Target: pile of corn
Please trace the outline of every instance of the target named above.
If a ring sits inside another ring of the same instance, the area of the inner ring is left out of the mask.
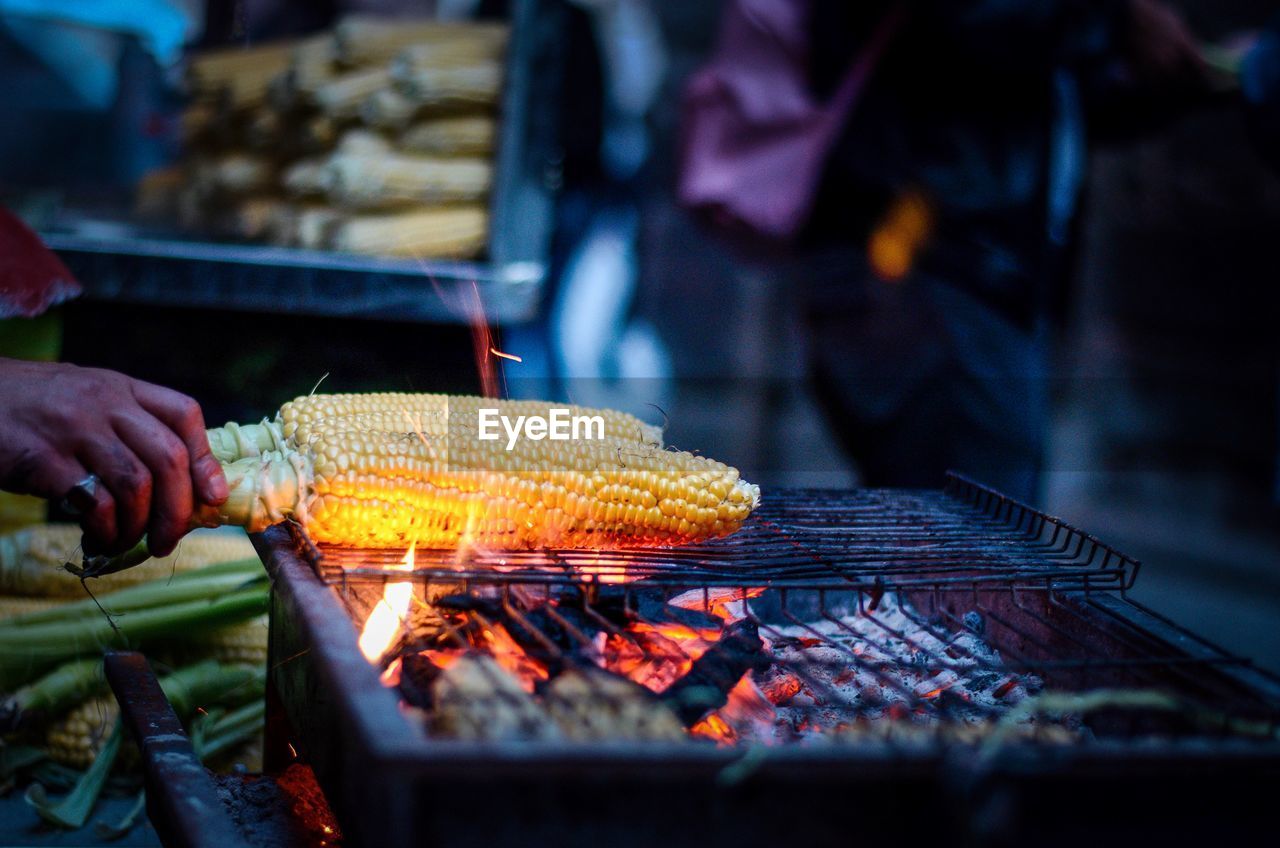
[[[282,245],[384,255],[463,258],[479,254],[487,240],[486,198],[492,181],[496,106],[502,83],[507,28],[494,23],[439,23],[350,16],[330,31],[301,40],[206,52],[191,58],[188,77],[192,101],[182,118],[185,162],[147,175],[139,188],[139,214],[205,233]]]
[[[179,590],[182,579],[206,580],[219,568],[233,572],[223,581],[230,593],[255,577],[249,562],[256,556],[246,535],[230,530],[198,530],[186,536],[172,555],[86,582],[95,600],[88,599],[85,585],[62,566],[79,560],[80,529],[74,525],[38,525],[0,536],[0,636],[14,643],[5,649],[23,654],[28,643],[16,638],[29,631],[42,647],[52,640],[51,631],[70,619],[92,622],[106,609],[125,627],[142,620],[141,604],[152,605],[166,591]],[[103,747],[116,722],[118,709],[101,676],[101,646],[96,640],[81,637],[78,646],[46,672],[32,643],[29,674],[20,656],[9,656],[6,691],[0,694],[0,716],[22,728],[18,736],[0,744],[37,743],[56,762],[76,768],[86,768]],[[149,643],[147,652],[157,669],[194,667],[197,679],[214,686],[209,703],[216,701],[218,682],[265,674],[267,651],[267,616],[257,612],[209,627],[184,627],[180,621]],[[240,721],[261,724],[261,719],[248,714]],[[171,603],[179,604],[188,599],[175,595]],[[237,699],[253,695],[236,689]],[[157,592],[152,598],[141,598],[139,593]],[[64,685],[49,685],[59,679]]]

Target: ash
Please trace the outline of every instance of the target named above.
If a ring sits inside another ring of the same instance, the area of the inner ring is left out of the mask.
[[[719,714],[734,731],[737,743],[795,743],[817,738],[881,738],[887,733],[967,739],[975,737],[1016,704],[1044,687],[1037,675],[1011,671],[996,650],[980,636],[985,624],[976,611],[965,616],[964,627],[951,630],[931,622],[891,595],[883,598],[877,609],[804,623],[760,628],[775,661],[752,681],[761,698],[734,698]]]

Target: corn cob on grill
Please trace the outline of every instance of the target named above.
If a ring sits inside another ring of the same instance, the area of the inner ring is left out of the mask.
[[[759,489],[739,479],[736,469],[691,453],[664,450],[652,438],[654,430],[621,413],[608,413],[604,438],[561,441],[519,439],[510,451],[500,440],[477,439],[476,410],[498,403],[477,398],[377,395],[300,398],[282,409],[278,421],[242,427],[232,425],[209,433],[215,454],[224,461],[232,494],[219,510],[205,509],[204,522],[237,524],[254,531],[288,518],[302,523],[315,541],[376,547],[422,546],[447,548],[469,543],[506,549],[680,544],[735,532],[758,501]],[[520,409],[545,411],[552,405],[516,402],[501,414],[511,417]]]

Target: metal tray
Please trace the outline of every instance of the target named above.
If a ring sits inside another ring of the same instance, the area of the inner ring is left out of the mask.
[[[517,323],[536,318],[548,264],[559,153],[557,108],[562,74],[560,41],[564,11],[550,0],[515,0],[494,185],[490,198],[490,239],[484,261],[468,262],[371,257],[352,254],[200,240],[140,230],[112,215],[87,216],[69,208],[40,233],[83,284],[87,299],[122,303],[428,322],[473,322],[479,305],[490,322]]]

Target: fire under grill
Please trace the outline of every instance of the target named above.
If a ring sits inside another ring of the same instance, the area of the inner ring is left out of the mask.
[[[271,642],[276,721],[268,725],[277,765],[297,753],[311,761],[350,839],[360,844],[469,843],[694,844],[886,834],[923,815],[962,835],[1069,841],[1091,817],[1134,824],[1144,815],[1187,836],[1208,790],[1237,809],[1225,825],[1250,829],[1267,807],[1251,803],[1280,773],[1280,682],[1127,598],[1139,564],[1079,530],[960,477],[944,491],[774,491],[740,534],[683,549],[551,552],[416,551],[410,566],[403,552],[314,547],[295,529],[275,528],[256,540],[275,581]],[[1051,803],[1057,792],[1088,789],[1088,812]]]

